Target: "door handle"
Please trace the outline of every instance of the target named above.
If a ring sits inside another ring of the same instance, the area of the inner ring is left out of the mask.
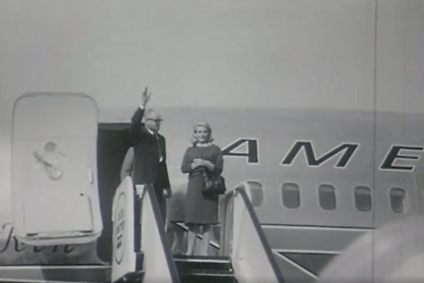
[[[61,170],[56,166],[55,166],[44,159],[44,158],[39,152],[35,151],[33,151],[33,154],[37,161],[41,163],[44,167],[48,176],[51,180],[55,181],[59,180],[62,176],[63,174]]]

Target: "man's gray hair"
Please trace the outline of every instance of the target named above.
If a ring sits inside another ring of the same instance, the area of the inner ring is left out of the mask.
[[[162,116],[157,113],[154,109],[148,108],[150,109],[146,109],[145,112],[144,116],[144,120],[146,120],[150,118],[151,118],[155,113],[157,117],[161,120],[162,120]]]

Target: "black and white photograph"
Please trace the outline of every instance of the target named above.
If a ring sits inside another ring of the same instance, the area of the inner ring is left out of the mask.
[[[29,0],[0,0],[0,282],[147,283],[255,283],[424,282],[424,0]]]

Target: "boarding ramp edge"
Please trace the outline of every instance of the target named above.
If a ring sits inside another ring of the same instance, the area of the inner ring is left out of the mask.
[[[0,282],[10,283],[14,282],[25,283],[23,282],[34,283],[66,283],[70,282],[74,283],[81,282],[100,283],[109,282],[110,276],[110,266],[94,265],[16,265],[14,266],[0,266]]]

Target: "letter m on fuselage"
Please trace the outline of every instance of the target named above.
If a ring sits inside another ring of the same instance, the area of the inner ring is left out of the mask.
[[[281,165],[287,166],[291,166],[298,155],[303,149],[308,167],[318,167],[325,163],[334,157],[339,156],[338,162],[333,166],[336,168],[342,169],[346,167],[360,144],[348,143],[343,143],[325,153],[317,158],[315,152],[312,142],[308,141],[296,141],[291,148],[283,160]]]

